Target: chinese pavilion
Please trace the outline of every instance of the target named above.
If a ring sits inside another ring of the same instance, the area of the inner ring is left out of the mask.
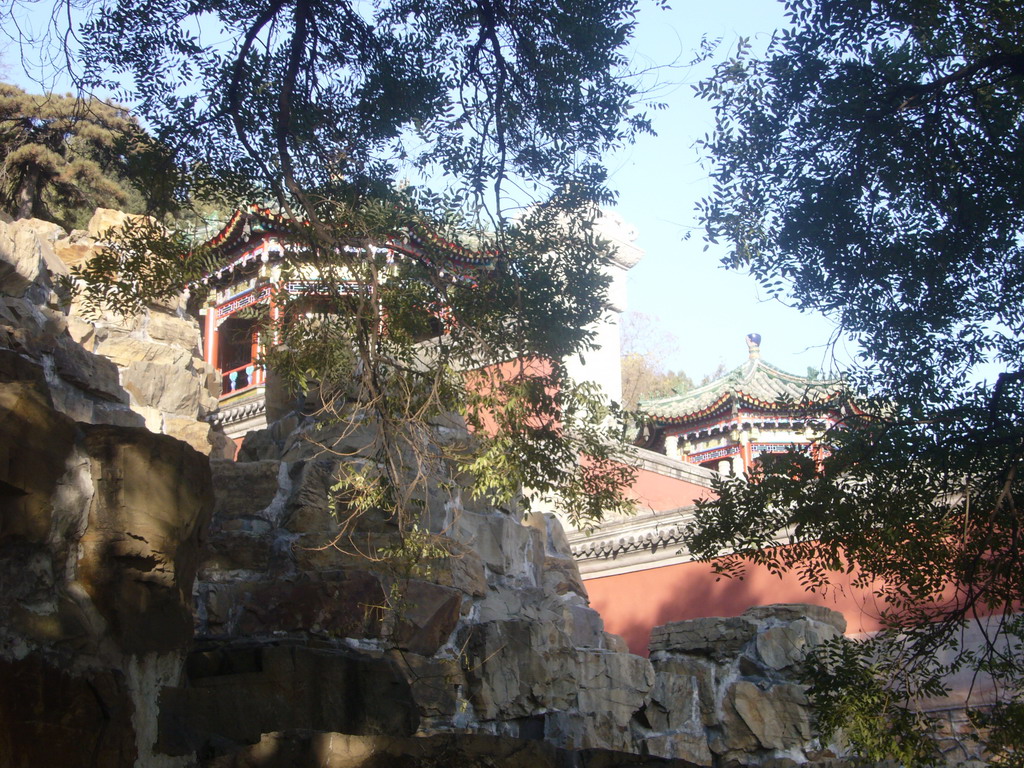
[[[720,379],[682,394],[641,402],[638,407],[648,418],[647,446],[674,458],[729,474],[746,473],[762,453],[785,453],[792,448],[814,450],[815,441],[852,411],[842,381],[837,379],[819,379],[787,373],[763,361],[760,355],[760,335],[750,333],[747,337],[749,356],[746,362]]]
[[[698,617],[738,615],[752,606],[778,602],[812,602],[842,611],[853,633],[878,630],[871,592],[856,588],[854,576],[831,595],[809,593],[796,572],[778,575],[761,566],[751,566],[743,580],[719,579],[711,564],[696,561],[686,548],[687,530],[694,522],[695,503],[714,495],[713,482],[721,473],[746,474],[765,453],[783,453],[793,448],[817,452],[821,438],[831,428],[860,413],[848,397],[842,380],[799,376],[783,371],[761,360],[759,335],[747,336],[748,360],[717,381],[678,395],[641,402],[639,406],[649,419],[642,446],[635,451],[638,476],[632,492],[637,501],[635,514],[605,520],[596,531],[569,533],[569,540],[593,606],[601,613],[609,630],[625,637],[634,653],[645,653],[651,628],[665,623]]]
[[[266,395],[266,374],[259,362],[260,341],[257,321],[242,310],[259,305],[267,305],[272,323],[279,320],[281,309],[274,303],[279,291],[298,292],[315,282],[315,276],[284,281],[285,251],[301,232],[303,224],[254,204],[248,210],[237,210],[219,232],[206,243],[219,266],[202,279],[211,290],[205,305],[200,308],[203,355],[221,374],[221,392],[219,409],[212,419],[230,438],[237,439],[249,431],[267,426]],[[469,276],[478,270],[492,269],[497,254],[489,251],[475,251],[445,240],[424,226],[409,225],[377,251],[387,254],[389,259],[414,258],[427,263],[442,265],[455,278]]]

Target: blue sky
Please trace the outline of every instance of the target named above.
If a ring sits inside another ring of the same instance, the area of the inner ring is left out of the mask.
[[[667,104],[667,109],[652,113],[657,137],[642,137],[636,144],[610,159],[611,183],[621,194],[616,211],[639,230],[638,244],[647,255],[629,274],[629,308],[657,317],[659,327],[677,338],[666,367],[683,370],[696,379],[723,363],[730,369],[746,359],[745,333],[761,333],[763,359],[791,372],[803,373],[808,366],[828,370],[833,352],[826,348],[834,325],[820,315],[804,314],[766,298],[752,278],[720,267],[725,248],[712,246],[706,252],[693,205],[711,189],[694,142],[713,127],[710,107],[696,98],[691,85],[709,73],[713,63],[733,51],[738,37],[752,37],[756,48],[766,46],[772,31],[785,23],[781,4],[772,0],[723,0],[681,3],[666,12],[649,6],[639,15],[633,64],[641,68],[691,61],[703,35],[722,39],[712,60],[692,68],[664,68],[652,77],[654,99]],[[840,345],[834,352],[840,360],[849,360],[854,348]]]

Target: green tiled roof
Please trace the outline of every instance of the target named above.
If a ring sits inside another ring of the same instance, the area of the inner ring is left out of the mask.
[[[665,424],[690,422],[729,408],[736,404],[742,407],[773,411],[804,410],[839,400],[844,391],[843,381],[836,379],[813,380],[807,377],[791,374],[766,363],[758,357],[749,360],[722,378],[683,394],[639,402],[638,408],[656,422]]]

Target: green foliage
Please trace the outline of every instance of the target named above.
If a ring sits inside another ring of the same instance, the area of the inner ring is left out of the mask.
[[[637,93],[623,68],[635,10],[634,0],[586,0],[563,5],[531,0],[513,6],[482,0],[313,3],[119,0],[97,7],[82,31],[85,85],[113,89],[134,108],[180,163],[186,194],[193,199],[270,200],[295,226],[288,244],[288,281],[306,286],[274,297],[280,314],[260,318],[265,363],[287,382],[318,403],[323,421],[322,448],[354,459],[336,480],[342,532],[369,515],[396,522],[405,536],[413,530],[435,478],[450,469],[471,471],[478,495],[507,504],[527,486],[535,499],[556,500],[575,519],[588,520],[619,504],[632,472],[615,460],[613,415],[593,392],[570,381],[560,361],[593,347],[593,327],[605,310],[607,246],[592,233],[597,205],[611,200],[600,155],[648,129],[647,119],[632,108]],[[147,299],[168,286],[188,284],[201,302],[193,268],[204,263],[201,252],[178,262],[164,256],[172,250],[151,248],[152,264],[118,249],[88,277],[99,300],[116,300],[122,291]],[[415,230],[491,254],[478,270],[453,263],[443,247],[423,258],[391,258],[381,245],[401,246]],[[476,429],[472,439],[451,440],[439,425],[461,418]],[[346,447],[364,429],[374,437],[357,452]],[[217,46],[205,45],[200,29],[219,29]],[[536,369],[511,362],[543,361]]]
[[[99,234],[102,245],[88,261],[71,268],[71,277],[63,280],[66,296],[84,290],[88,298],[85,312],[96,312],[106,309],[122,314],[139,313],[147,302],[168,300],[180,295],[191,285],[198,284],[211,265],[211,255],[206,249],[196,246],[186,234],[169,230],[150,217],[136,216],[117,229]]]
[[[884,683],[890,673],[899,674],[904,657],[897,652],[898,644],[872,640],[857,642],[840,637],[815,649],[806,662],[805,680],[820,712],[817,723],[822,740],[842,742],[864,759],[875,763],[890,759],[907,768],[934,765],[941,762],[941,756],[929,734],[935,726],[925,714],[911,710],[900,693]]]
[[[489,191],[500,219],[507,178],[578,199],[607,198],[600,153],[629,140],[635,131],[649,129],[645,116],[633,112],[635,86],[621,75],[626,63],[623,52],[634,25],[635,2],[599,0],[560,4],[529,0],[512,6],[480,0],[427,3],[393,0],[369,6],[355,3],[209,2],[123,0],[100,7],[83,31],[87,82],[121,90],[160,137],[170,143],[190,167],[201,168],[209,181],[233,184],[237,200],[268,190],[311,213],[313,196],[338,198],[335,187],[353,187],[372,195],[387,187],[398,165],[442,175],[468,194],[474,209]],[[219,46],[207,46],[197,30],[219,28]],[[110,72],[129,74],[132,84],[108,78]]]
[[[116,207],[132,212],[165,213],[175,207],[173,169],[165,151],[142,131],[135,119],[123,108],[95,99],[81,99],[65,94],[31,95],[12,85],[0,84],[0,207],[18,218],[36,217],[55,221],[66,227],[85,226],[96,207]]]
[[[556,506],[575,527],[592,528],[606,512],[631,513],[633,504],[623,496],[635,476],[619,446],[621,418],[605,404],[593,383],[571,384],[561,365],[543,362],[517,361],[510,370],[489,371],[485,379],[477,379],[469,395],[471,422],[480,429],[492,428],[494,434],[473,457],[468,469],[475,475],[474,494],[501,505],[527,488],[526,509],[535,504]]]
[[[832,451],[821,464],[795,455],[766,458],[752,482],[725,480],[719,501],[703,505],[694,549],[709,558],[729,548],[724,570],[740,570],[745,555],[776,570],[796,568],[807,586],[825,590],[837,572],[850,572],[859,586],[876,590],[890,638],[906,638],[914,658],[924,658],[979,616],[1013,614],[1024,600],[1020,499],[1024,438],[1024,212],[1019,159],[1024,153],[1024,12],[1018,4],[989,0],[852,3],[835,0],[794,0],[788,4],[793,27],[778,34],[762,56],[746,44],[697,90],[715,105],[719,124],[705,144],[713,163],[714,193],[701,204],[710,238],[729,242],[728,265],[749,270],[772,292],[791,291],[799,307],[830,313],[859,344],[864,357],[847,376],[870,420],[855,415],[823,439]],[[1009,713],[1020,697],[1021,659],[999,649],[1020,644],[1019,622],[1001,625],[976,652],[958,652],[956,664],[993,674],[996,693]],[[884,684],[894,702],[910,707],[923,674]],[[841,706],[842,699],[822,695],[826,706]]]
[[[1018,746],[1024,742],[1024,702],[1019,699],[1000,703],[989,709],[979,709],[972,712],[972,720],[975,726],[987,734],[986,745],[991,756],[990,762],[995,765],[1019,768],[1024,764],[1024,755]]]

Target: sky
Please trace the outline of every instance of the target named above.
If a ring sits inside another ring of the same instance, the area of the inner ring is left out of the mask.
[[[696,98],[691,85],[710,73],[712,66],[733,51],[739,37],[750,37],[757,48],[766,46],[773,30],[785,24],[782,5],[774,0],[719,0],[715,2],[676,2],[669,11],[649,6],[639,15],[633,55],[634,66],[645,68],[692,60],[702,35],[721,40],[714,56],[701,66],[659,69],[652,98],[667,104],[667,109],[651,113],[657,137],[642,136],[635,145],[609,159],[611,186],[619,191],[618,213],[639,230],[636,244],[646,252],[642,261],[629,272],[628,309],[654,316],[660,331],[675,337],[664,363],[668,369],[682,370],[697,380],[723,363],[730,370],[747,358],[746,333],[761,333],[762,358],[786,371],[803,374],[808,367],[830,370],[833,353],[827,346],[835,326],[821,315],[805,314],[766,297],[752,277],[723,269],[720,264],[726,248],[706,245],[694,211],[695,203],[710,191],[710,183],[694,142],[714,126],[710,106]],[[849,360],[855,350],[849,344],[838,346],[833,352],[839,360]]]
[[[696,380],[723,365],[729,370],[746,360],[745,334],[754,332],[762,335],[762,358],[793,373],[803,373],[810,367],[829,371],[833,357],[848,361],[854,352],[851,346],[828,347],[835,328],[825,317],[802,313],[766,296],[751,277],[724,269],[719,262],[725,254],[725,246],[706,246],[694,212],[695,203],[711,190],[695,141],[712,128],[711,106],[695,97],[692,85],[709,74],[712,66],[733,51],[740,36],[752,38],[755,48],[766,46],[773,30],[785,24],[782,5],[776,0],[677,1],[671,9],[662,9],[649,0],[639,14],[631,54],[633,68],[647,71],[643,81],[652,99],[666,104],[663,110],[649,111],[657,136],[642,136],[635,144],[608,158],[611,186],[619,191],[618,213],[638,230],[637,244],[646,254],[628,278],[628,308],[650,316],[654,329],[653,345],[663,350],[663,366],[683,371]],[[2,54],[6,69],[0,76],[28,89],[40,90],[18,67],[19,52],[9,46]],[[703,35],[720,41],[713,57],[698,66],[689,67]]]

